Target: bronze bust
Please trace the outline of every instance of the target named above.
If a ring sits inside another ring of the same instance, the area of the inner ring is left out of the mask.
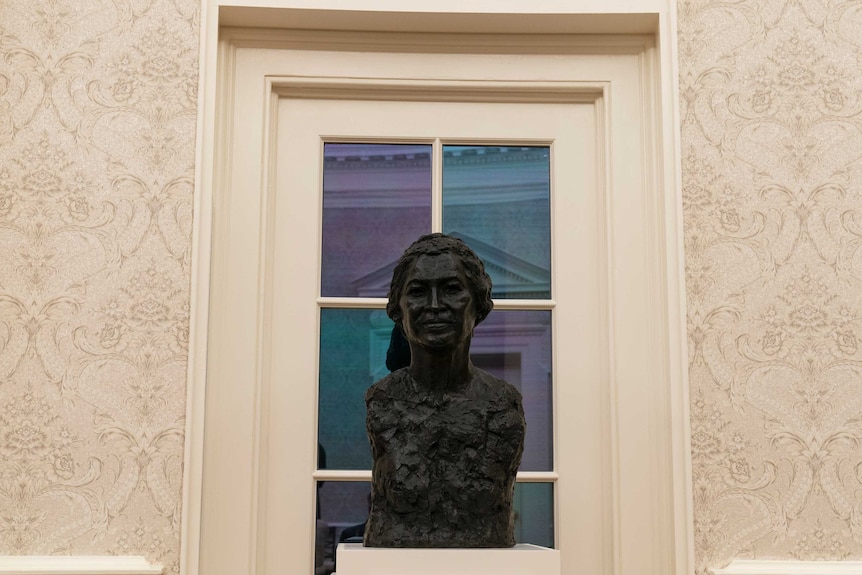
[[[491,281],[480,259],[461,240],[441,234],[430,234],[420,238],[405,251],[394,270],[387,307],[388,316],[402,329],[411,350],[410,366],[399,369],[372,385],[366,393],[367,426],[373,457],[372,506],[363,544],[374,547],[510,547],[514,545],[512,502],[514,483],[523,450],[525,427],[521,395],[513,386],[472,365],[469,355],[473,327],[485,319],[492,308]]]

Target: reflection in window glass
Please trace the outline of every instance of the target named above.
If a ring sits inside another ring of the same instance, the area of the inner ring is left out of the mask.
[[[318,421],[318,440],[325,454],[325,468],[354,470],[371,468],[371,455],[365,427],[365,410],[364,394],[371,384],[388,374],[385,361],[393,325],[384,310],[354,309],[321,309]],[[318,461],[318,467],[323,468],[322,461]]]
[[[476,366],[512,384],[521,391],[527,427],[520,471],[553,471],[552,364],[551,311],[526,311],[498,310],[492,312],[485,321],[476,327],[471,344],[471,359]]]
[[[337,482],[327,481],[317,483],[317,506],[318,514],[316,524],[315,575],[327,575],[335,571],[337,564],[336,548],[339,542],[361,542],[370,504],[370,483],[358,481]]]
[[[494,146],[461,146],[445,145],[443,149],[443,232],[461,237],[485,261],[486,267],[494,282],[494,298],[550,299],[550,148],[546,146],[518,147]]]
[[[361,543],[370,505],[371,484],[366,481],[318,481],[317,486],[317,540],[315,560],[324,570],[337,568],[335,551],[339,543]],[[513,507],[515,514],[515,541],[554,548],[554,483],[516,483]]]
[[[554,549],[554,487],[552,483],[516,483],[514,495],[515,529],[515,538],[518,543],[528,543]]]
[[[322,481],[317,484],[317,504],[318,516],[316,522],[316,573],[332,573],[337,567],[336,549],[339,542],[362,542],[370,504],[370,483],[359,481]],[[554,548],[554,491],[552,483],[516,483],[514,492],[515,538],[517,543],[528,543],[550,548]]]
[[[393,325],[383,310],[337,309],[322,309],[321,320],[318,438],[325,456],[325,469],[371,469],[371,456],[365,428],[365,392],[370,385],[388,373],[385,362]],[[476,328],[471,347],[471,356],[475,365],[509,382],[520,390],[523,396],[527,430],[521,471],[553,471],[551,319],[551,311],[506,311],[496,310]],[[318,467],[324,468],[322,457]]]
[[[333,297],[385,297],[391,275],[391,267],[406,247],[420,236],[431,231],[431,145],[357,144],[325,143],[324,148],[321,295]]]

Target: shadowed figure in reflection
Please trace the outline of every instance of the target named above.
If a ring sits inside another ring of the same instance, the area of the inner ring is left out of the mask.
[[[512,504],[514,482],[523,450],[525,427],[521,395],[513,386],[472,365],[469,354],[473,328],[492,311],[491,281],[477,255],[460,240],[441,234],[422,236],[404,252],[394,271],[386,312],[404,334],[410,348],[410,363],[374,384],[366,393],[367,427],[373,455],[372,508],[365,532],[364,545],[378,547],[511,547],[514,543]]]
[[[404,336],[400,326],[397,323],[393,328],[391,333],[389,346],[387,350],[386,359],[386,366],[389,371],[393,372],[410,365],[411,356],[409,344]]]

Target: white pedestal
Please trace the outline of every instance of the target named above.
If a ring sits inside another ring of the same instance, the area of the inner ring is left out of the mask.
[[[560,551],[527,544],[519,544],[512,548],[496,549],[401,549],[363,547],[361,543],[342,543],[338,545],[336,559],[337,575],[560,575]]]

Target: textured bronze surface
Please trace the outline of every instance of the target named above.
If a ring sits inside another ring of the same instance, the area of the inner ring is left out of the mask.
[[[407,249],[395,269],[386,311],[403,332],[410,346],[410,363],[374,384],[366,393],[367,427],[373,455],[372,507],[365,533],[364,545],[380,547],[509,547],[514,545],[512,503],[514,483],[523,450],[525,427],[521,395],[513,386],[473,366],[468,356],[473,327],[487,316],[493,305],[490,298],[491,282],[477,256],[461,241],[438,233],[424,236]]]

